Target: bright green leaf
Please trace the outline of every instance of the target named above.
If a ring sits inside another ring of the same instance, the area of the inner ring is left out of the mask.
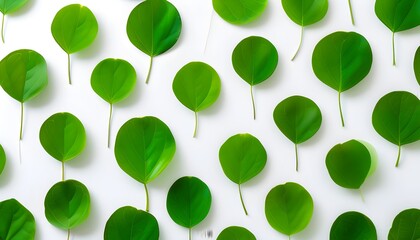
[[[5,167],[6,163],[6,157],[5,152],[1,144],[0,145],[0,176],[3,171]]]
[[[278,53],[275,47],[271,42],[264,38],[256,36],[252,36],[242,40],[235,48],[232,54],[232,62],[234,69],[239,76],[250,85],[250,89],[253,111],[253,117],[256,118],[253,90],[253,86],[263,82],[269,78],[274,72],[278,63]]]
[[[158,223],[155,217],[151,214],[141,210],[138,210],[134,208],[129,206],[125,206],[120,208],[113,213],[106,223],[104,235],[104,240],[159,240],[159,228]]]
[[[415,54],[414,62],[413,66],[414,64],[414,70],[417,81],[419,84],[420,86],[420,46],[419,46]]]
[[[219,235],[216,240],[256,240],[256,237],[250,231],[245,228],[237,226],[232,226],[223,230]]]
[[[241,184],[245,183],[260,173],[266,165],[267,155],[265,148],[258,139],[250,134],[238,134],[231,137],[222,145],[219,151],[219,157],[220,163],[225,174],[230,180],[238,185],[240,198],[245,214],[248,215],[243,199],[241,189]]]
[[[393,221],[392,226],[389,232],[388,236],[388,240],[395,240],[420,239],[420,225],[418,224],[420,221],[420,209],[406,209],[398,214]]]
[[[4,35],[4,26],[5,16],[14,12],[15,12],[24,6],[28,1],[29,0],[0,0],[0,11],[2,14],[1,33],[2,40],[3,44],[5,42]]]
[[[265,201],[265,214],[268,221],[272,228],[286,235],[290,236],[304,230],[310,222],[313,214],[313,209],[314,207],[312,198],[305,188],[296,183],[288,182],[288,183],[274,187],[268,194]]]
[[[297,145],[306,141],[312,137],[320,128],[322,121],[322,114],[315,102],[308,98],[300,96],[292,96],[285,99],[277,105],[273,113],[274,120],[277,126],[285,136],[295,144],[296,166],[296,171],[298,171],[298,154]]]
[[[195,126],[193,136],[195,138],[198,123],[197,116],[197,112],[201,111],[211,106],[216,101],[219,96],[221,88],[221,83],[220,78],[216,71],[208,64],[201,62],[190,62],[178,71],[174,79],[172,87],[175,95],[182,104],[194,112],[195,116]]]
[[[377,240],[377,234],[375,226],[369,218],[363,214],[358,212],[350,211],[352,212],[347,212],[340,215],[334,222],[331,228],[330,233],[330,240]]]
[[[147,184],[154,180],[167,166],[171,161],[175,153],[176,147],[175,139],[167,125],[159,119],[155,117],[148,116],[148,117],[130,119],[119,130],[117,135],[114,152],[116,159],[120,168],[130,176],[139,182],[144,184],[146,192],[146,211],[149,211],[149,202],[148,197]]]
[[[35,220],[31,212],[30,212],[22,205],[15,199],[11,199],[0,202],[0,239],[9,240],[34,240],[35,236],[36,229]]]
[[[232,24],[238,25],[242,25],[253,21],[257,19],[261,16],[265,9],[268,3],[268,0],[212,0],[214,10],[216,11],[218,15],[226,21]]]
[[[146,79],[146,83],[148,83],[154,57],[164,53],[174,46],[180,36],[182,27],[182,22],[178,10],[169,2],[165,0],[148,0],[140,3],[133,9],[129,16],[126,29],[128,37],[132,44],[141,51],[150,56],[150,64],[148,73]]]
[[[401,153],[401,146],[412,143],[420,140],[420,101],[416,96],[411,93],[403,91],[395,91],[385,95],[379,100],[374,109],[372,116],[372,123],[375,130],[385,139],[399,147],[396,167],[398,167]]]
[[[338,101],[342,125],[344,128],[344,120],[341,107],[341,93],[353,87],[365,78],[371,69],[372,61],[372,50],[367,40],[360,34],[353,32],[335,32],[323,38],[315,47],[312,58],[312,66],[315,74],[323,83],[337,91],[338,91]]]

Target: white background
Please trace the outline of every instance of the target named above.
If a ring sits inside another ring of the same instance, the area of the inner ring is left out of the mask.
[[[90,217],[84,224],[72,230],[72,239],[102,239],[105,223],[109,217],[117,208],[128,205],[143,209],[145,205],[144,187],[124,173],[118,166],[112,150],[106,148],[108,105],[94,93],[90,86],[90,75],[97,62],[109,57],[126,59],[134,65],[138,74],[138,82],[134,93],[125,101],[115,105],[112,133],[113,140],[120,126],[130,118],[150,115],[158,117],[170,127],[177,142],[177,151],[171,164],[149,187],[151,198],[151,213],[159,220],[161,240],[188,239],[187,230],[175,224],[166,212],[166,194],[173,182],[184,175],[197,176],[207,183],[213,194],[213,203],[209,216],[193,230],[193,239],[205,239],[202,235],[206,230],[213,230],[216,237],[222,229],[231,225],[245,226],[261,240],[288,238],[269,227],[264,214],[264,201],[269,190],[275,186],[290,181],[298,182],[310,192],[314,200],[315,210],[310,226],[292,239],[327,239],[331,225],[338,215],[349,210],[361,211],[372,219],[377,228],[379,239],[386,239],[393,219],[399,212],[407,208],[420,208],[419,172],[420,168],[420,142],[403,147],[400,168],[394,168],[397,152],[397,147],[383,139],[375,132],[371,124],[371,113],[379,98],[392,90],[406,90],[418,95],[420,90],[413,73],[413,56],[420,42],[420,28],[396,34],[397,67],[392,67],[391,33],[377,18],[374,12],[374,1],[353,0],[356,27],[351,25],[347,0],[331,0],[329,10],[323,21],[305,29],[305,35],[301,51],[294,62],[289,61],[297,47],[300,28],[287,18],[279,0],[270,0],[267,9],[259,20],[242,27],[227,24],[215,13],[212,23],[206,53],[204,47],[212,12],[211,0],[171,0],[181,14],[183,25],[181,37],[173,49],[156,58],[149,85],[143,84],[150,59],[130,43],[126,34],[126,21],[130,12],[140,2],[135,0],[79,1],[94,12],[99,23],[99,34],[92,46],[72,56],[73,86],[67,84],[66,55],[55,42],[49,30],[55,12],[74,1],[31,0],[20,12],[6,17],[6,45],[0,45],[1,59],[12,51],[23,48],[35,49],[47,59],[50,85],[37,97],[25,105],[24,138],[22,142],[22,164],[18,159],[19,104],[0,90],[0,141],[8,156],[6,169],[0,177],[0,199],[16,198],[34,214],[37,224],[36,240],[66,239],[66,232],[50,225],[44,215],[44,198],[50,187],[61,179],[60,163],[48,155],[40,144],[38,136],[41,125],[52,113],[70,111],[84,123],[87,133],[87,145],[83,153],[66,165],[66,178],[76,179],[84,183],[91,192],[92,208]],[[371,44],[374,59],[371,71],[364,81],[342,95],[346,127],[340,125],[336,92],[317,80],[311,68],[311,56],[315,45],[324,36],[338,30],[355,31],[365,36]],[[353,138],[368,141],[376,148],[379,158],[378,171],[361,187],[366,199],[363,203],[358,192],[338,187],[330,178],[325,166],[325,155],[333,145]],[[246,218],[240,204],[236,186],[224,176],[218,160],[218,149],[228,137],[241,132],[249,132],[261,140],[268,153],[268,163],[261,174],[243,186],[243,193],[250,215]],[[172,91],[172,80],[177,71],[189,61],[203,61],[212,65],[222,77],[222,89],[220,97],[212,107],[199,114],[198,139],[192,139],[193,113],[178,102]],[[238,42],[249,35],[261,35],[272,41],[279,51],[279,65],[273,77],[255,88],[257,120],[252,120],[249,86],[236,75],[231,64],[231,53]],[[310,140],[300,146],[300,172],[294,172],[294,152],[292,143],[278,130],[272,118],[273,109],[283,99],[297,93],[313,99],[324,114],[321,130]]]

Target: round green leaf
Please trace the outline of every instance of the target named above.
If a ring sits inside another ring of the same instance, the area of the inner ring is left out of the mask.
[[[23,103],[38,95],[48,84],[47,64],[42,55],[33,50],[21,49],[8,54],[0,63],[0,83],[5,92],[10,96],[19,102]]]
[[[420,101],[416,96],[411,93],[403,91],[395,91],[385,95],[379,100],[374,109],[372,116],[372,123],[375,130],[384,138],[394,144],[399,146],[398,156],[397,158],[396,167],[398,167],[400,158],[401,146],[420,140]]]
[[[312,137],[320,128],[322,121],[322,116],[319,107],[311,99],[301,96],[292,96],[280,102],[276,107],[273,113],[274,120],[277,126],[284,135],[295,144],[296,156],[296,172],[298,169],[298,162],[297,145],[306,141]]]
[[[268,194],[265,201],[265,214],[268,222],[274,229],[289,236],[297,233],[305,229],[310,222],[313,212],[314,207],[312,198],[305,188],[296,183],[288,182],[288,183],[274,187]]]
[[[219,235],[216,240],[256,240],[256,237],[250,231],[245,228],[237,226],[232,226],[223,230]]]
[[[414,63],[414,70],[417,81],[419,84],[420,86],[420,46],[419,46],[415,54]]]
[[[324,84],[336,90],[339,94],[338,99],[342,124],[344,127],[344,120],[341,109],[341,93],[353,87],[365,78],[371,69],[372,61],[372,50],[367,40],[360,34],[353,32],[335,32],[323,38],[315,47],[312,57],[312,67],[315,74]]]
[[[62,9],[58,11],[53,20],[51,27],[51,31],[53,36],[55,40],[59,45],[67,54],[71,54],[82,50],[92,44],[95,39],[97,35],[98,29],[98,23],[94,15],[89,8],[86,7],[79,4],[72,4],[62,8]]]
[[[9,240],[34,240],[35,236],[36,229],[35,220],[31,212],[28,210],[15,199],[11,199],[0,202],[0,239]]]
[[[226,21],[232,24],[240,25],[248,23],[253,21],[260,17],[264,11],[268,3],[268,0],[212,0],[214,10],[216,11],[218,15]]]
[[[1,144],[0,145],[0,176],[3,171],[5,167],[6,161],[6,157],[5,152]]]
[[[18,10],[25,5],[28,1],[29,0],[0,0],[0,12],[5,15],[12,13]]]
[[[57,160],[63,162],[69,161],[74,158],[82,152],[85,146],[86,140],[86,136],[85,129],[83,125],[79,119],[70,113],[65,112],[63,113],[57,113],[51,116],[43,123],[41,127],[39,136],[41,144],[47,153]]]
[[[398,214],[393,221],[392,226],[389,232],[388,236],[388,240],[393,240],[420,239],[420,226],[418,223],[420,220],[420,209],[406,209]]]
[[[356,140],[351,140],[344,143],[335,145],[328,153],[326,157],[326,165],[331,178],[338,185],[345,188],[354,189],[359,189],[364,182],[368,176],[372,165],[372,157],[367,147],[363,143]]]
[[[199,179],[195,177],[182,177],[175,182],[170,188],[168,192],[166,205],[168,213],[174,222],[182,226],[190,229],[200,223],[208,214],[211,206],[212,198],[211,193],[207,185]]]
[[[407,30],[415,27],[420,25],[420,1],[416,0],[376,0],[375,5],[375,12],[377,16],[380,20],[384,24],[393,32],[397,32]]]
[[[330,240],[377,240],[377,234],[376,229],[372,221],[368,217],[361,213],[352,211],[351,212],[347,212],[340,215],[334,222],[331,228],[330,233]]]
[[[129,206],[125,206],[120,208],[113,213],[106,223],[104,235],[104,240],[159,240],[159,228],[158,223],[155,217],[151,214],[141,210],[138,210],[134,208]]]

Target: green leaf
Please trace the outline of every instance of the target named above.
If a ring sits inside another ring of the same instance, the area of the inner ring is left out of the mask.
[[[150,65],[146,80],[146,83],[148,83],[154,57],[164,53],[174,46],[181,34],[182,24],[181,18],[175,6],[165,0],[148,0],[140,3],[133,9],[129,16],[126,29],[128,37],[132,44],[141,51],[150,56]]]
[[[121,169],[137,181],[144,184],[146,193],[146,211],[149,211],[149,205],[147,184],[154,180],[167,166],[171,162],[176,150],[176,145],[175,140],[170,130],[166,124],[156,117],[147,116],[142,118],[132,118],[123,125],[118,132],[114,151],[117,162]]]
[[[110,110],[108,124],[108,149],[110,146],[110,137],[111,123],[113,108],[113,104],[123,100],[133,91],[136,81],[136,72],[133,66],[128,62],[124,60],[120,59],[113,59],[109,58],[100,62],[95,68],[92,73],[91,78],[91,86],[94,91],[104,100],[110,104]]]
[[[417,81],[419,84],[420,86],[420,46],[419,46],[415,54],[414,63],[414,70]]]
[[[5,152],[1,144],[0,145],[0,176],[3,171],[5,167],[6,163],[6,157]]]
[[[28,1],[29,0],[0,0],[0,11],[2,14],[1,32],[2,42],[5,43],[4,34],[4,26],[5,16],[14,12],[15,12],[25,5]]]
[[[301,26],[301,32],[299,45],[297,50],[292,59],[292,62],[297,55],[301,46],[303,35],[304,27],[318,22],[324,18],[327,12],[328,8],[328,0],[282,0],[282,5],[286,13],[291,20],[297,24]]]
[[[354,189],[359,189],[364,182],[368,176],[371,168],[373,166],[372,161],[372,157],[369,150],[362,142],[355,140],[351,140],[344,143],[335,145],[328,153],[326,157],[326,165],[331,178],[338,185],[345,188]]]
[[[420,25],[420,0],[376,0],[375,5],[375,12],[377,16],[383,24],[387,26],[392,32],[393,63],[393,65],[396,65],[395,54],[395,46],[394,42],[395,33],[398,32],[408,30],[416,27]]]
[[[151,214],[141,210],[138,210],[134,208],[129,206],[125,206],[120,208],[113,213],[106,223],[104,235],[104,240],[159,240],[159,228],[158,223],[155,217]]]
[[[219,235],[216,240],[256,240],[256,237],[250,231],[245,228],[237,226],[232,226],[223,230]]]
[[[48,192],[45,198],[44,204],[45,208],[45,216],[50,223],[56,227],[61,229],[70,230],[80,225],[88,218],[90,211],[90,197],[89,192],[85,185],[75,180],[67,180],[56,183]]]
[[[420,226],[418,223],[420,220],[420,209],[406,209],[398,214],[395,218],[389,231],[388,240],[397,240],[416,239],[416,240],[420,238]]]
[[[264,38],[256,36],[252,36],[242,40],[235,48],[232,54],[232,62],[234,69],[239,76],[251,86],[250,90],[253,109],[253,117],[256,118],[255,107],[253,93],[253,86],[263,82],[269,78],[274,72],[278,63],[278,54],[276,48],[271,42]]]
[[[246,24],[255,20],[259,18],[265,10],[269,0],[212,0],[214,10],[215,10],[220,17],[231,24],[240,25]]]
[[[315,47],[312,58],[312,67],[315,74],[324,84],[338,91],[338,103],[342,125],[344,128],[344,120],[341,107],[341,93],[353,87],[365,78],[371,69],[372,61],[372,50],[367,40],[360,34],[353,32],[335,32],[323,38]]]
[[[377,133],[390,142],[399,146],[398,155],[396,165],[398,168],[401,151],[401,146],[412,143],[420,140],[420,101],[414,94],[404,91],[394,91],[383,96],[378,102],[373,110],[372,119],[372,124]]]
[[[314,207],[312,198],[305,188],[296,183],[288,182],[288,183],[274,187],[268,194],[265,201],[265,214],[268,221],[272,228],[286,235],[290,236],[304,230],[310,222],[312,217]]]
[[[322,121],[322,115],[318,106],[311,99],[301,96],[292,96],[285,99],[277,105],[273,113],[274,120],[277,126],[284,135],[295,144],[296,166],[296,171],[298,171],[298,154],[297,145],[306,141],[312,137],[320,128]]]
[[[34,240],[35,236],[36,229],[35,220],[31,212],[30,212],[22,205],[15,199],[11,199],[0,202],[0,239],[9,240]]]
[[[377,234],[375,226],[371,220],[368,217],[361,213],[353,211],[347,212],[340,215],[334,222],[331,228],[330,233],[330,240],[377,240]]]
[[[221,86],[220,78],[216,71],[208,64],[201,62],[191,62],[183,66],[177,73],[172,84],[173,91],[178,100],[186,107],[193,111],[195,115],[195,124],[193,136],[195,138],[198,123],[197,120],[197,112],[201,111],[211,106],[216,101],[220,94]]]
[[[199,179],[195,177],[182,177],[175,182],[170,188],[168,192],[166,206],[169,214],[173,221],[179,225],[189,229],[190,238],[191,240],[191,229],[205,219],[210,210],[212,199],[211,193],[207,185]]]
[[[238,134],[231,137],[222,145],[219,151],[219,157],[220,163],[225,174],[231,181],[237,184],[241,201],[245,214],[248,215],[243,199],[241,189],[241,184],[245,183],[260,173],[265,167],[267,159],[267,154],[265,148],[258,139],[250,134],[247,133],[243,134]]]
[[[98,28],[98,23],[94,15],[89,8],[86,7],[79,4],[72,4],[62,8],[62,9],[58,11],[53,20],[51,27],[51,32],[55,40],[62,49],[67,53],[68,61],[68,72],[69,84],[71,84],[71,77],[70,54],[81,51],[91,45],[97,36]]]

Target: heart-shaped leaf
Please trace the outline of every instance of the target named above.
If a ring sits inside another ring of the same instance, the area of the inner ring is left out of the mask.
[[[415,76],[420,86],[420,46],[419,46],[415,54],[414,63],[414,68]]]
[[[72,4],[62,8],[62,9],[58,11],[53,20],[51,27],[51,32],[55,40],[62,49],[67,53],[68,65],[68,76],[69,84],[71,84],[71,68],[70,55],[76,52],[78,52],[90,46],[96,38],[98,30],[98,23],[94,15],[88,7],[77,4]]]
[[[312,67],[315,74],[324,84],[338,91],[338,103],[342,125],[344,128],[344,120],[341,107],[341,93],[353,87],[365,78],[371,69],[372,61],[372,50],[367,40],[360,34],[353,32],[335,32],[323,38],[315,47],[312,57]]]
[[[149,201],[147,184],[154,180],[167,166],[171,161],[175,153],[176,147],[175,139],[167,125],[159,119],[155,117],[148,116],[141,118],[132,118],[123,125],[118,132],[114,151],[117,162],[121,169],[137,181],[144,184],[146,195],[146,211],[149,211]]]
[[[142,210],[138,210],[130,206],[126,206],[120,208],[114,212],[108,220],[105,227],[104,240],[159,240],[159,228],[158,223],[155,217],[151,214]]]
[[[191,229],[205,219],[210,210],[212,199],[211,193],[207,185],[199,179],[195,177],[187,177],[187,176],[179,179],[171,186],[168,192],[166,206],[169,214],[173,221],[179,225],[189,229],[190,240],[191,238]]]
[[[286,13],[291,20],[297,24],[301,26],[300,42],[299,43],[298,48],[296,52],[292,58],[292,62],[297,55],[301,46],[303,35],[304,27],[318,22],[324,18],[327,12],[328,8],[328,0],[282,0],[282,5]]]
[[[289,236],[297,233],[305,229],[310,222],[313,212],[314,207],[312,198],[305,188],[296,183],[288,182],[288,183],[274,187],[268,194],[265,201],[265,213],[267,220],[271,226],[271,227],[280,232]]]
[[[420,239],[420,225],[418,224],[420,221],[420,209],[406,209],[398,214],[395,218],[389,231],[388,240],[397,240],[416,239]]]
[[[11,199],[0,202],[0,239],[11,240],[34,240],[35,236],[36,229],[35,220],[31,212],[29,211],[15,199]]]
[[[171,3],[166,0],[148,0],[140,3],[133,9],[129,16],[126,29],[128,37],[132,44],[141,51],[150,56],[150,65],[146,79],[146,83],[148,83],[152,67],[154,57],[162,54],[174,46],[181,34],[182,24],[181,18],[177,9]]]
[[[21,103],[21,124],[19,138],[22,139],[23,121],[23,103],[35,97],[47,86],[48,82],[47,65],[45,60],[42,55],[33,50],[21,49],[8,54],[0,63],[0,84],[6,93],[13,98]]]
[[[420,0],[376,0],[375,5],[375,12],[377,16],[383,24],[387,26],[392,32],[392,38],[393,60],[393,65],[396,65],[395,48],[394,39],[396,31],[397,32],[408,30],[416,27],[420,25]]]
[[[253,21],[260,17],[264,11],[268,3],[268,0],[212,0],[213,6],[214,9],[221,18],[228,22],[232,24],[238,25],[242,25]]]
[[[244,134],[238,134],[231,137],[222,145],[219,151],[219,157],[220,163],[225,174],[230,180],[238,185],[239,195],[245,214],[248,215],[243,199],[241,189],[241,185],[253,178],[261,172],[266,165],[267,155],[265,148],[258,139],[250,134],[246,133]]]
[[[173,91],[178,100],[185,106],[194,112],[195,116],[195,124],[193,136],[195,138],[198,124],[197,113],[211,106],[216,101],[220,94],[221,86],[220,78],[216,71],[208,64],[201,62],[191,62],[183,66],[177,73],[172,84]]]
[[[3,171],[5,167],[6,163],[6,157],[5,152],[1,144],[0,145],[0,176]]]
[[[334,222],[331,228],[330,233],[330,240],[377,240],[377,234],[375,226],[371,220],[368,217],[361,213],[353,211],[347,212],[340,215]]]
[[[133,91],[136,81],[136,72],[133,66],[128,62],[122,59],[113,59],[109,58],[100,62],[95,68],[92,73],[91,78],[91,86],[94,91],[104,100],[110,104],[110,108],[108,126],[108,149],[110,146],[110,141],[111,123],[113,108],[113,104],[123,100]]]
[[[223,230],[219,235],[216,240],[256,240],[256,237],[250,231],[245,228],[237,226],[232,226]]]
[[[292,96],[285,99],[277,105],[273,113],[274,120],[277,126],[284,135],[295,144],[296,166],[296,171],[298,171],[298,152],[297,145],[306,141],[312,137],[320,128],[322,121],[322,115],[318,106],[311,99],[301,96]]]
[[[384,138],[390,142],[398,146],[398,155],[396,165],[398,168],[401,152],[401,147],[404,145],[415,142],[420,140],[420,101],[416,96],[411,93],[403,91],[395,91],[385,95],[379,100],[374,109],[372,116],[372,123],[375,130]]]
[[[271,42],[264,38],[256,36],[252,36],[242,40],[235,48],[232,54],[232,62],[234,69],[239,76],[250,85],[250,91],[252,103],[254,120],[256,117],[255,106],[253,92],[253,86],[265,81],[274,73],[278,63],[278,53],[275,47]]]
[[[4,32],[4,26],[5,16],[14,12],[15,12],[25,5],[28,1],[29,0],[0,0],[0,11],[2,14],[1,33],[2,42],[5,43]]]

